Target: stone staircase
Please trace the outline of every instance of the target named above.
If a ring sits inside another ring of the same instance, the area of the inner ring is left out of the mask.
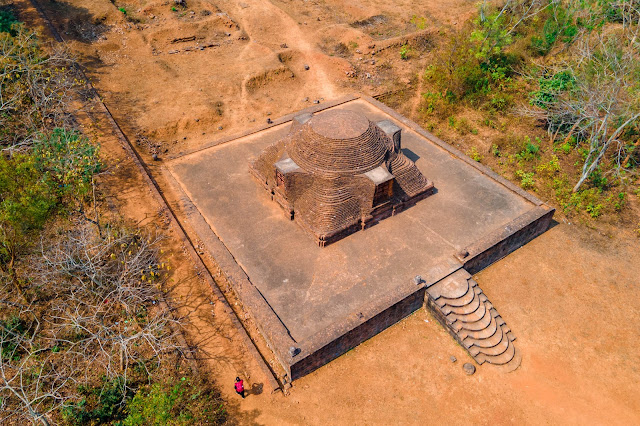
[[[470,354],[478,364],[487,363],[498,366],[508,372],[516,369],[520,364],[521,358],[513,343],[515,337],[507,325],[477,284],[466,270],[460,269],[447,277],[427,288],[427,299],[426,304],[433,314],[449,332]]]

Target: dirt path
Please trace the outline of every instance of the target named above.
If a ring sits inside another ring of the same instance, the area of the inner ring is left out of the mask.
[[[323,56],[309,39],[316,36],[307,31],[303,31],[295,20],[278,7],[269,1],[249,0],[245,2],[233,2],[235,14],[240,24],[248,34],[251,41],[275,49],[282,44],[281,40],[286,40],[286,45],[291,49],[301,54],[304,59],[305,64],[314,64],[313,68],[309,69],[305,76],[306,83],[321,89],[322,98],[333,99],[342,94],[338,92],[334,82],[328,77],[327,64],[324,60]],[[250,76],[246,76],[243,85],[242,101],[246,104],[246,82]],[[265,23],[270,28],[277,28],[277,31],[265,31]],[[244,57],[243,53],[238,56],[241,61]]]

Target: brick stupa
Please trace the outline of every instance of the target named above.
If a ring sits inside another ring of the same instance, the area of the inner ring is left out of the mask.
[[[399,212],[433,193],[433,183],[427,179],[401,150],[401,129],[389,120],[372,123],[364,115],[348,110],[331,110],[318,115],[304,114],[294,118],[288,135],[265,149],[256,161],[250,165],[250,170],[283,209],[286,215],[314,237],[318,245],[322,247],[339,240],[354,232],[365,229],[381,220]]]

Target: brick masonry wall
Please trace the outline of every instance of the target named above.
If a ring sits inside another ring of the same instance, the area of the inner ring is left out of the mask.
[[[476,273],[524,245],[546,231],[549,227],[555,210],[545,206],[538,206],[514,220],[500,229],[487,235],[463,250],[457,256],[460,261],[464,263],[464,268],[472,275]]]
[[[465,346],[459,335],[453,330],[446,319],[446,317],[443,313],[439,306],[430,298],[427,292],[425,295],[425,306],[429,311],[444,328],[454,339],[461,346],[465,349]]]
[[[292,381],[309,373],[333,360],[366,340],[374,336],[390,326],[394,324],[423,306],[425,297],[425,288],[423,287],[366,321],[345,334],[327,344],[323,347],[291,365],[291,375]]]

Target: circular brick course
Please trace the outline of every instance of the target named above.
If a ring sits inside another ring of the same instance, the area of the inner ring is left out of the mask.
[[[289,153],[292,159],[301,167],[314,173],[332,175],[352,175],[364,173],[381,165],[385,160],[388,151],[392,150],[391,141],[377,126],[362,115],[351,111],[330,111],[321,115],[315,116],[304,125],[292,138],[289,148]]]

